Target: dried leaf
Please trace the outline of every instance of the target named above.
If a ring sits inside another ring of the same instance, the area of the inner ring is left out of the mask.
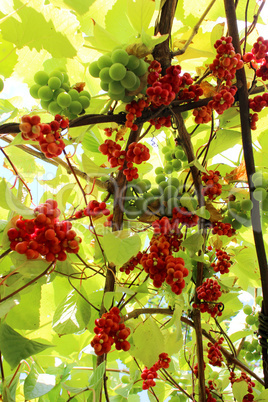
[[[222,214],[214,207],[212,203],[208,202],[206,204],[206,209],[209,211],[210,215],[210,220],[211,222],[215,222],[221,220],[222,220]]]
[[[76,83],[73,87],[73,89],[74,89],[80,93],[82,91],[83,91],[86,84],[85,82],[80,82]]]
[[[143,58],[148,55],[151,54],[151,50],[145,45],[142,43],[135,43],[130,45],[126,48],[126,52],[131,55],[133,55],[139,58]]]
[[[218,234],[217,234],[213,236],[212,235],[209,242],[212,247],[217,250],[222,248],[223,243]]]
[[[229,182],[238,181],[247,181],[247,176],[246,172],[245,161],[242,161],[238,167],[231,171],[231,172],[226,174],[225,179],[229,184]]]
[[[206,97],[210,97],[214,96],[217,91],[217,88],[206,81],[202,81],[200,84],[200,88],[201,87],[203,91],[203,95]]]

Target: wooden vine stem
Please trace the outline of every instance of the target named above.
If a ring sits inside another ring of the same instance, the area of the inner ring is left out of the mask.
[[[262,286],[263,296],[262,312],[268,317],[268,270],[267,261],[261,225],[259,202],[253,197],[254,186],[252,180],[252,176],[255,172],[255,168],[252,144],[249,113],[247,82],[244,68],[236,71],[236,74],[238,90],[238,97],[240,108],[240,115],[242,139],[245,163],[249,186],[250,192],[250,198],[253,203],[253,207],[251,211],[251,217],[253,233],[259,266]],[[241,54],[240,42],[237,24],[235,5],[233,0],[224,0],[229,35],[233,37],[233,44],[236,52]],[[263,367],[265,387],[268,388],[268,358],[267,349],[263,348],[262,350],[263,362]]]

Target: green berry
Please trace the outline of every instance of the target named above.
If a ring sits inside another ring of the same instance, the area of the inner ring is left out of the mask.
[[[114,63],[110,68],[110,69],[109,73],[112,79],[116,81],[119,81],[123,80],[126,75],[127,70],[126,69],[123,65],[119,63]]]
[[[163,154],[165,154],[170,151],[170,147],[166,146],[165,145],[162,149]]]
[[[83,109],[87,109],[90,105],[90,101],[88,97],[84,96],[79,96],[79,101],[81,104],[83,108]]]
[[[84,96],[85,96],[90,100],[91,100],[91,96],[89,92],[85,90],[84,90],[79,93],[79,97]]]
[[[70,112],[75,115],[77,115],[81,113],[83,109],[83,108],[80,102],[78,101],[72,101],[69,107]]]
[[[57,70],[52,71],[49,75],[49,77],[58,77],[56,78],[60,79],[60,80],[62,84],[64,80],[64,76],[63,73]]]
[[[249,211],[253,208],[253,204],[251,200],[249,199],[244,199],[246,200],[242,200],[240,204],[241,205],[241,209],[245,211]]]
[[[173,160],[172,163],[173,168],[175,171],[179,171],[181,169],[182,165],[181,160],[177,159],[178,160]]]
[[[179,160],[181,160],[184,156],[185,154],[183,150],[179,149],[178,148],[175,152],[175,158]]]
[[[38,98],[45,101],[50,101],[53,97],[53,93],[51,89],[47,86],[41,86],[38,91]]]
[[[127,71],[125,77],[120,81],[123,87],[127,89],[129,89],[133,88],[136,84],[137,79],[135,74],[131,71]]]
[[[127,52],[125,50],[121,49],[117,49],[112,52],[111,57],[112,63],[119,63],[125,66],[128,64],[129,60],[129,56]]]
[[[72,101],[72,99],[70,95],[67,93],[64,92],[60,93],[57,97],[57,103],[63,108],[69,107]]]
[[[248,315],[246,318],[246,323],[251,326],[255,324],[255,317],[251,315]]]
[[[33,84],[35,85],[31,86],[29,91],[31,96],[35,99],[39,99],[38,92],[38,90],[42,87],[38,84]]]
[[[125,89],[121,84],[120,82],[116,81],[112,81],[111,83],[110,81],[109,88],[109,92],[110,92],[117,95],[123,93],[124,93]]]
[[[105,83],[109,83],[113,82],[112,78],[111,78],[109,73],[110,69],[110,67],[105,67],[101,69],[99,75],[99,79],[100,77],[101,81]]]
[[[99,76],[100,70],[102,70],[98,67],[98,63],[99,62],[95,61],[91,63],[89,67],[89,72],[93,77],[98,78]]]
[[[139,67],[134,70],[133,72],[139,77],[144,75],[148,70],[149,64],[147,63],[142,59],[140,59],[140,63]]]
[[[169,163],[165,166],[164,171],[164,173],[169,174],[171,174],[173,171],[173,167],[171,163]]]
[[[172,161],[174,159],[173,156],[172,152],[169,152],[165,153],[165,160],[168,161]]]
[[[155,174],[158,175],[158,174],[162,174],[164,170],[162,167],[157,167],[155,170]]]
[[[263,187],[260,187],[256,188],[253,192],[253,197],[258,201],[262,201],[266,199],[267,194],[266,189],[262,188]]]
[[[250,305],[246,305],[245,307],[244,305],[243,311],[246,315],[250,315],[252,312],[252,307]]]
[[[159,184],[164,181],[165,181],[165,175],[163,174],[158,174],[155,178],[156,183]]]
[[[178,188],[172,185],[168,185],[164,190],[164,200],[166,201],[171,198],[177,197],[178,193]]]
[[[140,64],[140,59],[133,55],[129,55],[128,63],[127,63],[126,67],[127,69],[132,71],[138,68]]]
[[[60,113],[62,109],[62,108],[56,101],[52,101],[52,103],[51,101],[48,107],[48,111],[53,115],[60,114]]]
[[[71,90],[67,93],[71,96],[72,100],[73,101],[78,101],[79,99],[79,95],[78,91],[74,89],[69,89]]]
[[[262,305],[263,297],[261,296],[257,296],[256,299],[256,305],[257,303],[260,307]]]
[[[37,84],[41,86],[47,85],[49,79],[49,75],[44,71],[38,71],[34,76],[34,80],[36,83]]]
[[[48,85],[52,90],[56,90],[60,88],[62,83],[60,79],[57,77],[50,77],[48,81]]]
[[[97,65],[100,70],[106,67],[108,67],[112,66],[113,63],[110,56],[106,55],[102,55],[99,59],[98,58]]]

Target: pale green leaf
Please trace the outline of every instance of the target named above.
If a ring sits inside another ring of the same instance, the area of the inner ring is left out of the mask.
[[[208,220],[210,219],[210,214],[208,210],[207,210],[205,206],[204,206],[200,208],[195,211],[195,214],[200,217]]]
[[[82,156],[82,162],[85,173],[90,177],[99,177],[106,176],[109,174],[118,170],[118,167],[112,168],[102,168],[97,165],[91,160],[83,153]]]
[[[1,193],[0,202],[0,206],[5,209],[15,211],[26,218],[33,218],[34,216],[33,210],[27,207],[18,200],[14,195],[8,186],[8,185],[4,179],[3,178],[0,184],[0,195]]]
[[[13,369],[19,364],[21,360],[24,360],[31,356],[39,353],[48,348],[54,345],[41,343],[33,340],[28,339],[22,336],[17,332],[12,329],[8,324],[2,323],[0,326],[0,348],[5,359],[11,367]]]
[[[148,28],[155,10],[155,2],[152,0],[128,0],[127,5],[127,15],[133,27],[137,32],[141,33],[142,29],[146,31]]]
[[[142,30],[141,39],[144,44],[150,49],[153,49],[156,45],[161,43],[165,41],[169,36],[168,34],[153,36],[150,35],[145,32],[143,28]]]
[[[255,396],[254,395],[254,399],[257,401],[255,402],[266,402],[268,399],[268,389],[263,390],[260,394],[261,395]]]
[[[2,39],[2,35],[0,35],[0,74],[7,78],[8,76],[9,78],[12,73],[15,65],[16,65],[18,57],[16,53],[16,48],[13,44]]]
[[[110,232],[103,236],[103,238],[100,238],[101,244],[108,260],[114,264],[121,267],[125,263],[132,257],[136,255],[140,249],[141,245],[141,240],[138,234],[134,234],[134,235],[130,232],[126,230]]]
[[[54,375],[47,374],[43,373],[39,374],[33,366],[29,374],[26,378],[24,384],[24,392],[25,398],[30,400],[41,396],[44,395],[50,391],[56,384],[56,379]]]
[[[112,8],[108,11],[105,17],[105,21],[106,29],[121,43],[128,43],[126,44],[132,43],[129,41],[129,37],[135,34],[135,31],[130,23],[129,19],[126,18],[127,10],[127,2],[124,0],[117,0],[114,4]],[[114,21],[120,21],[120,30],[118,29],[118,25]]]
[[[63,335],[75,333],[85,329],[89,321],[91,314],[91,308],[84,298],[74,290],[72,290],[57,307],[53,317],[53,321],[52,326],[53,330],[59,334],[59,335]]]
[[[115,47],[119,46],[123,43],[122,42],[116,39],[110,32],[106,30],[102,27],[95,21],[91,21],[92,25],[93,23],[93,28],[94,36],[85,38],[85,40],[91,43],[93,47],[104,53],[112,51]]]
[[[164,340],[163,335],[161,331],[155,321],[150,317],[146,321],[139,325],[133,334],[133,338],[134,348],[130,351],[135,357],[142,361],[143,364],[149,368],[155,363],[158,359],[159,354],[163,352],[164,346]]]
[[[1,303],[0,304],[0,317],[2,317],[6,315],[10,310],[18,304],[20,299],[19,294],[18,297],[15,299],[10,298]]]
[[[98,385],[102,378],[105,372],[105,368],[106,364],[105,362],[102,362],[94,371],[92,375],[89,377],[88,386],[89,387],[95,389],[97,385]]]
[[[241,381],[237,382],[234,382],[233,386],[232,387],[233,394],[235,399],[239,402],[243,402],[243,398],[248,392],[248,385],[246,381]]]
[[[193,255],[201,249],[204,242],[204,239],[201,233],[198,232],[191,235],[185,239],[182,243],[182,246],[188,249],[191,255]]]
[[[232,147],[237,144],[241,143],[241,139],[242,139],[240,131],[222,129],[217,131],[217,134],[215,139],[213,139],[210,145],[207,157],[209,159],[215,156]]]

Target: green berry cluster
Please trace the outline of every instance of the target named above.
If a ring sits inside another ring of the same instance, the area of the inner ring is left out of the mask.
[[[91,63],[89,67],[89,72],[93,77],[100,78],[101,82],[100,85],[103,90],[108,92],[109,97],[113,100],[119,100],[128,103],[135,97],[128,94],[136,90],[141,86],[140,77],[146,73],[149,65],[142,59],[137,58],[135,55],[130,55],[123,49],[115,48],[111,53],[102,55],[98,60]]]
[[[41,104],[42,108],[48,110],[52,115],[61,114],[71,119],[76,117],[89,107],[91,96],[88,91],[83,90],[80,92],[70,86],[69,78],[66,72],[55,70],[49,74],[44,71],[38,71],[34,76],[35,84],[30,89],[31,96],[36,99],[41,99]]]
[[[257,201],[261,201],[261,207],[263,211],[268,211],[268,199],[267,195],[268,183],[268,173],[264,172],[257,172],[252,175],[252,180],[255,187],[255,189],[253,192],[253,196]]]
[[[230,223],[235,230],[239,230],[242,226],[248,227],[251,225],[250,212],[251,208],[252,210],[253,205],[252,201],[248,199],[245,199],[240,202],[238,201],[229,201],[227,205],[227,214],[225,218],[223,220],[224,223]]]
[[[168,146],[163,146],[162,151],[164,155],[165,160],[164,173],[166,174],[170,174],[174,171],[178,171],[182,168],[183,164],[183,162],[187,162],[187,157],[185,153],[181,147],[180,146],[176,146],[176,150]]]

